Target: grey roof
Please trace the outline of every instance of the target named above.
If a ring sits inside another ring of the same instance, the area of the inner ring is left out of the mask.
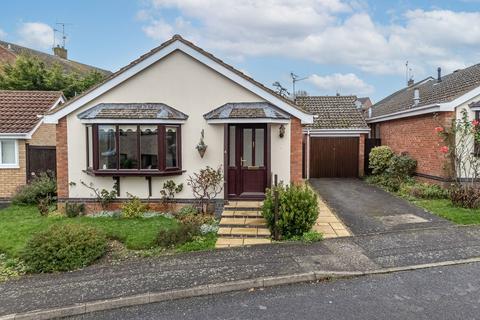
[[[442,77],[440,82],[435,78],[429,77],[412,85],[398,91],[385,98],[372,106],[372,112],[371,117],[376,117],[423,106],[453,101],[455,99],[480,86],[480,63],[457,71]],[[414,92],[415,88],[419,88],[420,100],[418,104],[414,107]]]
[[[163,103],[101,103],[77,115],[79,119],[144,119],[167,120],[186,120],[189,116]]]
[[[267,102],[243,102],[241,103],[227,103],[205,114],[204,117],[206,120],[217,119],[229,119],[233,118],[240,119],[240,118],[247,119],[259,118],[274,119],[281,119],[285,120],[291,118],[286,114],[273,105]]]
[[[73,71],[82,74],[84,74],[94,70],[99,72],[105,76],[111,75],[110,71],[99,68],[67,59],[63,59],[57,56],[32,49],[15,44],[0,40],[0,45],[7,52],[13,56],[23,55],[34,56],[43,61],[46,65],[50,66],[58,63],[64,71],[71,72]],[[13,61],[5,56],[5,59],[2,59],[2,55],[0,55],[0,63],[4,63],[13,62]]]
[[[296,101],[297,105],[317,116],[314,119],[314,123],[306,126],[307,128],[320,129],[366,129],[368,126],[361,111],[356,107],[355,102],[358,98],[355,96],[305,96],[301,97],[297,97]]]

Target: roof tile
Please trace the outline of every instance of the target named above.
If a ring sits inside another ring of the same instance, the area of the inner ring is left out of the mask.
[[[62,95],[62,93],[57,91],[27,91],[5,90],[0,90],[0,133],[27,133],[31,131],[39,121],[39,117],[46,113]]]

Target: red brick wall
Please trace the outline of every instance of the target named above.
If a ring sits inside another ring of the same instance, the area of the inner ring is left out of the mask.
[[[302,138],[303,140],[301,120],[292,117],[291,122],[291,152],[290,159],[291,157],[290,164],[290,178],[292,183],[298,183],[302,182]]]
[[[57,173],[57,193],[59,199],[64,199],[68,198],[69,194],[68,167],[68,159],[67,136],[67,122],[66,117],[62,117],[56,126],[56,140],[57,144],[56,149]]]
[[[392,148],[394,152],[399,153],[406,152],[418,162],[417,169],[417,173],[443,178],[448,178],[448,174],[446,169],[447,163],[444,154],[440,153],[439,149],[443,144],[442,140],[435,131],[435,127],[437,127],[441,124],[445,126],[449,126],[454,116],[454,112],[443,112],[435,119],[433,114],[429,114],[406,118],[383,122],[380,125],[380,135],[382,145],[386,145]]]
[[[366,136],[365,134],[361,134],[359,138],[359,147],[358,166],[358,173],[359,177],[363,177],[364,175],[364,168],[365,144],[365,140]]]

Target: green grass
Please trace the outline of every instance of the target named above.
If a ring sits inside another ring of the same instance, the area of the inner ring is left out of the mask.
[[[415,204],[427,210],[432,213],[451,221],[457,224],[468,225],[476,224],[480,224],[480,209],[468,209],[456,207],[451,204],[450,200],[445,199],[437,200],[421,200],[419,199],[411,201]]]
[[[133,249],[137,250],[150,248],[154,246],[154,241],[157,233],[160,228],[169,228],[174,227],[177,223],[175,220],[161,217],[130,219],[108,218],[97,218],[79,217],[75,218],[57,217],[41,217],[36,207],[32,206],[11,206],[0,211],[0,253],[4,252],[11,257],[17,257],[33,233],[44,230],[54,224],[84,224],[104,230],[109,238],[118,240],[125,244],[128,249]]]
[[[192,241],[184,244],[175,249],[178,252],[183,252],[200,251],[211,250],[215,249],[215,245],[217,240],[217,234],[215,233],[209,233],[204,236],[198,237],[197,237]]]

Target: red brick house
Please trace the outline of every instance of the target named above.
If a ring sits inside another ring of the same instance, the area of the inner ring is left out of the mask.
[[[437,78],[429,77],[416,83],[410,82],[408,86],[394,93],[375,104],[370,109],[367,121],[372,129],[372,137],[381,139],[381,144],[389,146],[397,153],[406,152],[418,161],[416,176],[429,182],[446,183],[451,180],[445,155],[440,152],[439,148],[445,144],[435,131],[436,127],[442,126],[447,127],[451,125],[453,119],[457,119],[463,110],[467,111],[468,117],[472,120],[479,117],[480,109],[476,103],[480,101],[480,63],[464,69],[458,70],[442,77],[439,67]]]
[[[55,171],[56,167],[55,160],[56,130],[55,125],[43,123],[42,115],[66,101],[63,94],[57,91],[26,91],[0,90],[0,201],[8,201],[15,192],[18,187],[23,185],[30,179],[41,172],[49,170]]]

